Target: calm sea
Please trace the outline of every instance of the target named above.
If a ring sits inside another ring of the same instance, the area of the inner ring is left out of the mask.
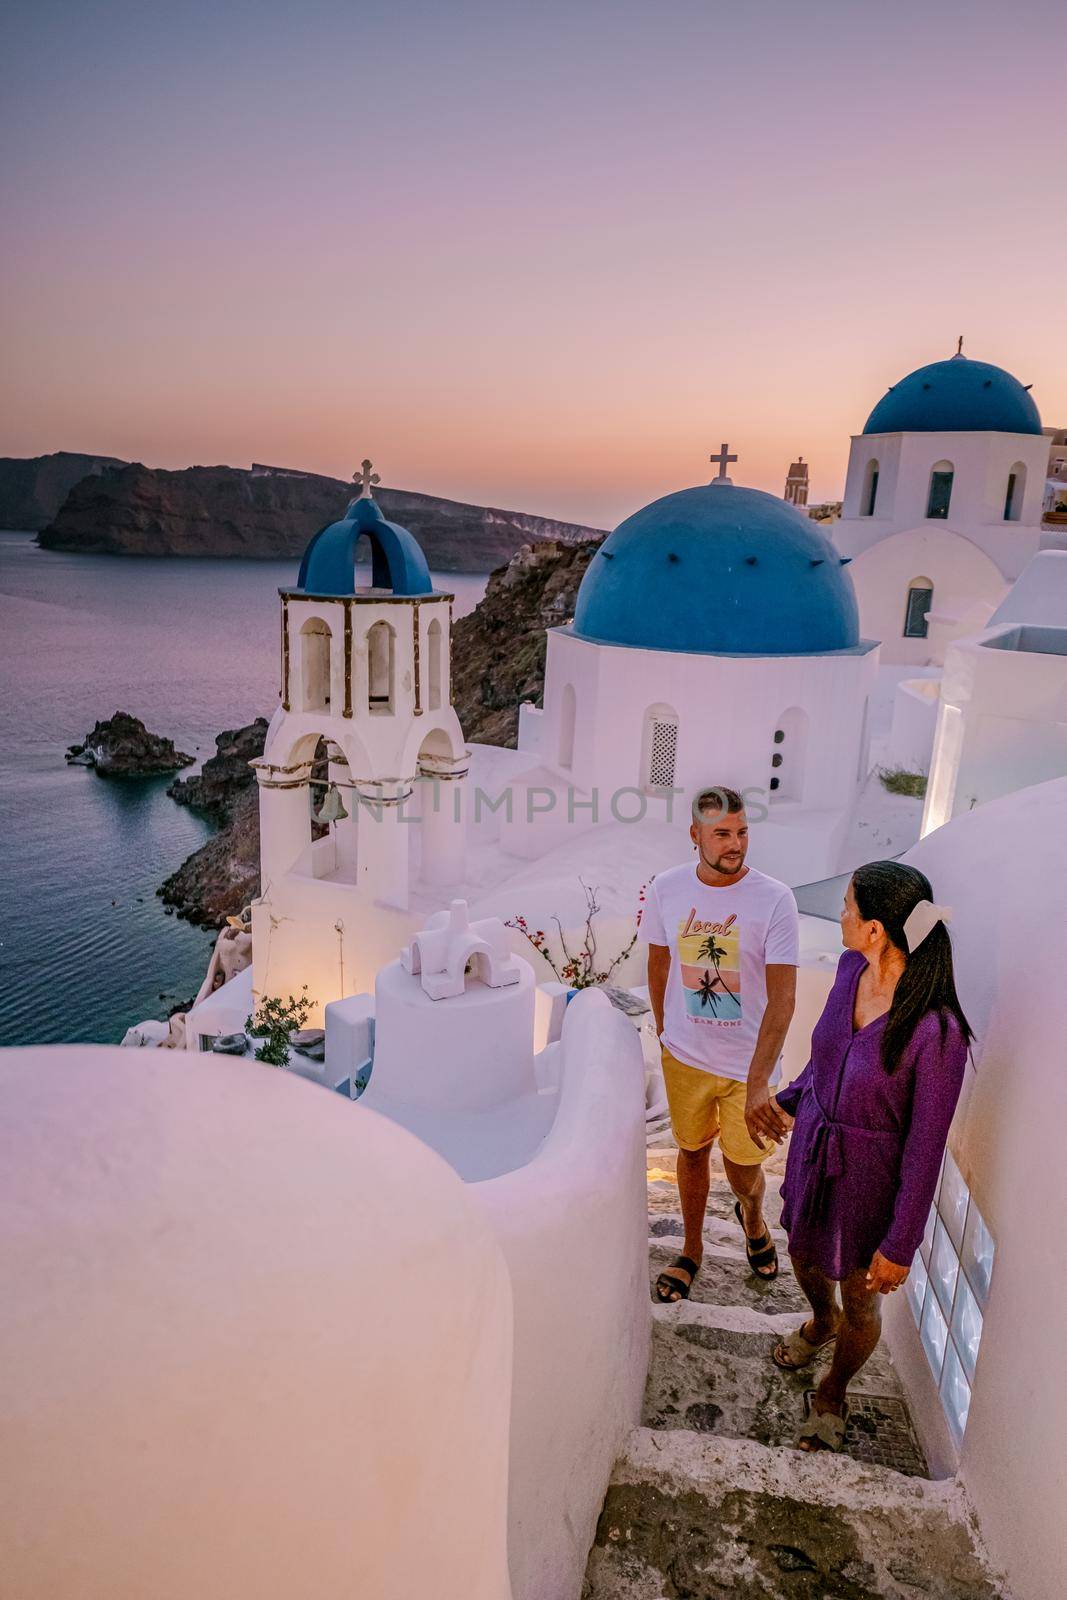
[[[101,718],[126,709],[201,761],[214,752],[214,734],[272,713],[278,696],[278,586],[295,582],[296,562],[149,560],[70,555],[39,550],[31,533],[0,533],[0,1045],[72,1041],[116,1042],[129,1024],[161,1015],[199,988],[213,937],[165,913],[155,888],[210,833],[207,824],[165,796],[170,779],[104,780],[88,769],[66,766],[63,753]],[[486,588],[484,575],[439,575],[436,582],[456,595],[456,616],[472,610]]]

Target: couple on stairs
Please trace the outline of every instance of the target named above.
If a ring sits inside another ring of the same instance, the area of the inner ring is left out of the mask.
[[[781,1196],[791,1264],[812,1310],[812,1317],[775,1347],[773,1360],[790,1372],[805,1367],[831,1342],[834,1355],[796,1440],[802,1450],[842,1449],[848,1418],[847,1386],[869,1358],[880,1338],[880,1296],[901,1287],[921,1242],[962,1080],[971,1031],[956,996],[946,910],[932,903],[930,882],[917,869],[893,861],[873,862],[855,871],[840,915],[844,952],[826,1005],[813,1032],[810,1061],[795,1082],[776,1093],[780,1053],[795,1008],[798,931],[797,902],[788,886],[746,865],[748,827],[742,798],[730,788],[716,787],[697,797],[690,832],[698,860],[658,874],[649,885],[638,931],[648,946],[648,978],[678,1159],[678,1185],[685,1232],[684,1251],[656,1279],[656,1297],[664,1304],[687,1298],[700,1269],[712,1147],[717,1136],[752,1272],[767,1280],[779,1273],[777,1250],[763,1214],[765,1158],[793,1130]]]

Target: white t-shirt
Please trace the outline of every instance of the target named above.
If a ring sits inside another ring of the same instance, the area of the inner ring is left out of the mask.
[[[712,887],[702,883],[692,862],[658,873],[647,887],[638,933],[645,942],[670,947],[671,961],[665,996],[663,1042],[677,1060],[718,1075],[745,1081],[766,1006],[766,964],[798,965],[798,909],[790,887],[752,868],[733,886]],[[776,1063],[771,1082],[777,1082],[779,1069]]]

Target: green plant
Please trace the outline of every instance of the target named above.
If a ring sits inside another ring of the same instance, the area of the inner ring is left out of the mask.
[[[255,1059],[272,1065],[286,1066],[291,1034],[305,1026],[312,1008],[305,984],[300,999],[290,995],[285,1002],[279,997],[267,997],[262,1000],[255,1014],[246,1019],[246,1031],[252,1036],[266,1040],[255,1052]]]
[[[636,932],[627,944],[604,969],[597,965],[600,959],[593,924],[600,907],[596,887],[591,887],[579,878],[586,898],[586,916],[582,946],[574,953],[568,948],[559,917],[554,917],[562,953],[558,966],[550,951],[543,930],[530,931],[526,920],[520,915],[506,921],[505,925],[519,931],[544,958],[558,980],[576,990],[608,982],[617,968],[633,948],[638,936]]]
[[[884,788],[890,793],[916,798],[923,798],[926,792],[927,775],[921,772],[913,772],[901,767],[892,768],[878,767],[878,776]]]

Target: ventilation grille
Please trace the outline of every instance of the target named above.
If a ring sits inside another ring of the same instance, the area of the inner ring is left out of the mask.
[[[678,726],[672,722],[653,721],[652,728],[649,761],[649,787],[671,788],[674,783]]]

